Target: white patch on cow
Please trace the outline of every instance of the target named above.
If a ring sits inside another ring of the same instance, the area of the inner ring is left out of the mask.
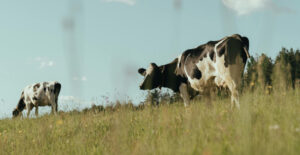
[[[228,72],[226,69],[225,64],[225,55],[223,55],[220,57],[216,56],[216,63],[214,64],[216,71],[216,75],[215,73],[216,78],[215,79],[215,83],[217,86],[224,87],[226,85],[225,82],[225,77],[228,75],[225,75],[229,73]]]
[[[196,90],[201,91],[203,90],[196,89],[199,87],[197,87],[199,79],[198,81],[198,79],[194,79],[191,77],[189,75],[186,70],[186,66],[184,63],[184,70],[189,82],[190,82],[190,83],[193,89],[194,88]],[[189,54],[186,58],[185,60],[188,60],[188,57],[191,55]]]
[[[220,57],[218,57],[217,52],[217,47],[226,39],[224,39],[220,41],[215,45],[214,50],[216,58],[216,62],[215,62],[210,58],[209,53],[201,60],[196,64],[196,65],[201,72],[202,77],[199,79],[192,79],[187,73],[185,66],[184,67],[185,73],[187,76],[192,88],[198,91],[202,92],[206,86],[210,86],[211,83],[208,83],[212,81],[208,81],[213,77],[215,77],[214,81],[213,82],[218,86],[226,86],[224,78],[226,76],[225,73],[226,72],[225,70],[224,61],[225,63],[224,55],[223,55]]]
[[[146,71],[146,76],[151,74],[152,73],[154,69],[152,65],[150,65]]]
[[[197,80],[197,84],[194,86],[196,90],[203,91],[204,87],[208,85],[208,82],[211,77],[215,76],[216,72],[215,66],[213,61],[210,59],[209,54],[208,52],[206,56],[206,57],[201,60],[203,61],[199,61],[196,65],[201,72],[202,77],[201,78],[200,80]]]
[[[217,49],[219,45],[223,43],[226,38],[220,41],[215,45],[214,50],[216,58],[216,62],[214,64],[216,72],[215,84],[218,86],[224,87],[226,84],[225,85],[225,81],[224,78],[225,80],[224,74],[226,73],[225,66],[225,54],[224,54],[220,57],[219,58]]]
[[[215,45],[214,50],[215,54],[217,54],[217,48],[225,39],[226,41],[226,38],[220,41]]]
[[[178,57],[177,68],[179,68],[179,65],[181,61],[182,54],[181,53]]]

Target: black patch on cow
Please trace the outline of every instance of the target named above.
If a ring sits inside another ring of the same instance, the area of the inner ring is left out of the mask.
[[[20,111],[24,109],[25,107],[25,105],[24,98],[21,98],[18,104],[17,109]]]
[[[54,86],[54,92],[55,94],[59,94],[59,93],[61,89],[61,84],[60,83],[56,83]]]
[[[44,90],[45,93],[46,91],[46,87],[45,86],[43,90]]]
[[[207,57],[207,53],[208,53],[213,49],[210,46],[206,45],[200,45],[202,46],[198,46],[197,48],[186,50],[182,55],[181,63],[183,64],[187,61],[186,59],[192,60],[193,62],[197,62],[201,61],[205,58]],[[181,66],[182,67],[185,65]]]
[[[241,37],[241,39],[243,43],[244,47],[248,48],[247,49],[248,51],[249,47],[249,39],[246,37]]]
[[[231,39],[228,39],[227,44],[227,50],[225,54],[225,67],[228,67],[228,65],[232,65],[236,64],[236,60],[237,56],[238,56],[245,52],[244,51],[242,47],[241,41],[237,39],[233,38],[229,38]]]
[[[181,64],[178,59],[177,57],[176,59],[171,62],[171,63],[164,65],[163,65],[159,67],[161,71],[161,87],[166,87],[173,90],[174,92],[178,92],[179,91],[179,87],[181,83],[187,83],[187,79],[181,75],[181,70],[178,69],[181,67],[177,67],[178,62],[180,64]]]
[[[161,71],[157,65],[153,63],[149,64],[153,67],[153,72],[152,70],[151,74],[145,76],[144,80],[141,86],[140,85],[140,89],[145,90],[150,90],[155,88],[160,87],[161,83],[161,77],[162,79]]]
[[[243,43],[243,47],[246,48],[244,49],[243,50],[247,49],[245,50],[248,50],[241,53],[242,58],[244,63],[246,63],[246,62],[248,58],[247,53],[245,52],[248,52],[249,48],[249,41],[247,37],[241,37]]]
[[[138,68],[138,73],[139,73],[144,76],[145,76],[146,70],[147,69],[141,68],[139,70]]]
[[[54,87],[55,99],[56,105],[58,102],[58,98],[61,88],[61,84],[60,83],[56,83]],[[56,107],[56,112],[57,110],[57,105]]]
[[[211,51],[209,55],[211,60],[215,62],[216,62],[215,52],[213,51]]]
[[[219,48],[218,55],[220,57],[224,54],[225,54],[226,49],[224,48],[226,47],[221,47],[223,48]]]
[[[33,86],[33,90],[35,93],[40,86],[40,83],[38,83]]]
[[[194,67],[194,68],[191,75],[193,77],[191,78],[195,78],[199,80],[200,80],[202,76],[201,71],[196,67]]]
[[[245,53],[244,48],[243,50],[244,52],[241,52],[241,56],[243,60],[243,62],[245,65],[248,58],[246,52]]]
[[[22,112],[26,105],[25,106],[24,97],[25,99],[24,94],[24,90],[21,94],[21,96],[18,103],[16,110],[15,108],[14,110],[12,114],[13,114],[13,118],[14,117],[18,116],[20,112]]]
[[[39,99],[35,96],[34,95],[33,100],[37,101],[35,100],[37,100]]]
[[[208,41],[205,45],[211,46],[215,46],[215,44],[216,44],[222,40],[221,38],[221,40],[213,41]]]
[[[201,71],[200,71],[196,65],[199,61],[202,61],[198,59],[197,59],[196,55],[191,53],[186,57],[186,59],[183,66],[183,71],[187,73],[184,74],[189,74],[187,75],[193,79],[195,78],[197,79],[201,79],[202,75]],[[205,57],[202,55],[199,56],[203,59]]]
[[[18,109],[14,109],[12,113],[13,117],[17,117],[19,114],[20,113]]]

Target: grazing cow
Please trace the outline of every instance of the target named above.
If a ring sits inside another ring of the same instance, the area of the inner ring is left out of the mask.
[[[175,92],[179,92],[184,101],[186,107],[190,100],[190,99],[194,97],[196,93],[194,92],[202,92],[211,88],[212,86],[225,87],[229,88],[231,95],[231,100],[232,106],[235,104],[238,109],[239,107],[238,90],[240,86],[244,69],[246,62],[249,57],[248,48],[249,50],[249,41],[247,37],[243,37],[238,34],[233,34],[235,35],[224,37],[223,39],[216,41],[209,41],[208,43],[201,45],[196,48],[187,50],[184,52],[177,58],[169,64],[158,66],[154,63],[151,63],[148,69],[141,68],[137,71],[145,78],[140,86],[140,89],[145,90],[150,90],[156,88],[166,87],[171,89]]]
[[[57,82],[41,82],[43,83],[38,83],[25,87],[23,91],[22,92],[21,97],[16,108],[14,109],[13,113],[13,117],[19,116],[20,112],[21,114],[23,110],[26,106],[27,112],[27,117],[29,117],[30,112],[34,106],[35,108],[35,115],[38,116],[38,106],[49,106],[53,107],[51,113],[55,113],[56,115],[58,106],[57,104],[58,102],[58,98],[61,88],[61,84]]]

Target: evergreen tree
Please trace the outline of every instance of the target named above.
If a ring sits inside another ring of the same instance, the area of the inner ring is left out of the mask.
[[[263,90],[266,86],[270,86],[272,83],[271,77],[272,73],[272,72],[274,65],[271,58],[267,56],[264,54],[262,54],[259,59],[258,66],[258,83],[262,86]]]
[[[257,81],[258,74],[257,73],[257,59],[252,56],[251,56],[247,64],[246,73],[245,72],[244,77],[245,81],[244,84],[249,87],[253,87],[254,85]]]
[[[293,51],[289,52],[287,49],[283,48],[282,49],[279,53],[279,54],[276,58],[275,62],[274,73],[272,76],[272,78],[274,82],[274,86],[278,89],[287,89],[293,86],[293,78],[292,73],[293,67],[291,64],[291,63],[293,60],[292,55],[293,57]]]

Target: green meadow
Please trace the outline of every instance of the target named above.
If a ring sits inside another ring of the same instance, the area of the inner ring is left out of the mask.
[[[93,108],[80,112],[70,112],[66,113],[62,112],[57,116],[51,115],[44,115],[37,118],[26,118],[8,119],[0,120],[0,154],[194,154],[213,155],[218,154],[281,155],[290,154],[300,155],[300,92],[298,89],[284,92],[275,92],[270,95],[264,92],[251,92],[243,94],[240,99],[241,105],[240,110],[230,108],[230,99],[213,99],[211,106],[202,101],[194,101],[186,109],[182,103],[164,104],[157,106],[146,105],[142,108],[136,108],[128,106],[120,106],[114,109],[108,109],[104,110]]]

